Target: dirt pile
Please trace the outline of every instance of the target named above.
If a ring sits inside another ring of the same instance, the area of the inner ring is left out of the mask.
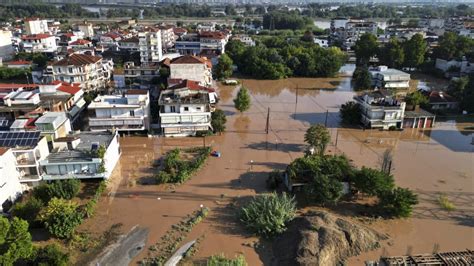
[[[315,211],[306,214],[293,220],[290,224],[287,231],[274,241],[273,245],[274,261],[273,265],[335,265],[349,257],[354,256],[366,251],[372,250],[379,247],[379,241],[387,239],[387,237],[371,229],[353,222],[323,211]]]

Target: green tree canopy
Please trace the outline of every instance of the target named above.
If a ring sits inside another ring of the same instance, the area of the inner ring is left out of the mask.
[[[308,200],[318,204],[335,203],[339,200],[342,195],[343,191],[343,187],[340,181],[339,181],[324,174],[323,175],[315,176],[311,182],[304,188],[304,192]]]
[[[379,195],[379,207],[386,215],[394,217],[409,217],[413,210],[414,205],[418,204],[418,200],[417,195],[410,190],[405,188],[400,188],[398,187],[392,190],[385,191]]]
[[[378,170],[364,167],[359,170],[354,172],[352,179],[352,183],[357,190],[371,196],[377,196],[386,191],[391,191],[395,186],[393,176]]]
[[[225,113],[221,110],[219,109],[217,109],[212,113],[211,118],[211,124],[215,133],[219,133],[224,132],[226,127],[225,125],[227,121]]]
[[[232,67],[233,63],[232,59],[227,55],[223,54],[219,57],[217,65],[215,66],[214,73],[215,77],[219,80],[223,80],[228,78],[232,75],[233,71]]]
[[[352,79],[351,82],[352,83],[355,90],[357,91],[370,89],[372,86],[372,76],[367,67],[360,66],[362,67],[357,67],[353,73]]]
[[[377,37],[374,35],[370,33],[366,33],[362,35],[361,34],[360,38],[356,42],[354,48],[358,65],[367,65],[369,62],[370,58],[378,54],[378,48]]]
[[[405,100],[407,104],[412,105],[414,106],[419,105],[423,106],[428,104],[429,100],[428,99],[424,94],[419,91],[415,91],[415,92],[410,93],[406,96]]]
[[[304,137],[305,142],[306,142],[313,148],[314,148],[316,154],[321,155],[323,155],[326,149],[326,148],[330,141],[330,135],[328,130],[324,125],[320,124],[315,124],[317,125],[313,125],[309,128],[307,130]]]
[[[349,125],[357,125],[361,123],[361,110],[360,105],[353,101],[349,101],[344,104],[341,105],[340,112],[340,116],[342,120],[343,123]]]
[[[469,58],[474,58],[474,40],[468,37],[459,35],[453,32],[446,32],[440,39],[439,44],[434,50],[433,52],[436,57],[447,60],[456,59],[460,59],[464,56],[467,56]]]
[[[250,96],[247,89],[245,87],[241,87],[235,99],[234,98],[234,103],[235,107],[238,111],[243,112],[247,111],[250,107],[251,101]]]
[[[20,259],[26,259],[30,257],[33,253],[33,249],[32,240],[31,236],[28,230],[28,222],[15,217],[10,221],[7,218],[0,216],[0,265],[12,265]]]
[[[405,58],[405,66],[408,67],[412,68],[416,68],[422,64],[424,62],[425,54],[427,51],[427,44],[421,34],[415,34],[411,39],[403,43]]]
[[[33,260],[32,261],[33,264],[43,266],[41,265],[47,266],[45,265],[60,266],[65,266],[69,265],[69,255],[61,250],[60,246],[57,244],[50,244],[43,247],[41,247],[37,250]]]
[[[405,61],[405,54],[402,46],[398,39],[394,37],[392,37],[386,45],[382,48],[380,50],[378,57],[380,61],[380,63],[387,66],[391,68],[401,68],[403,65]]]
[[[69,238],[72,234],[77,226],[81,224],[83,220],[83,215],[78,209],[78,204],[64,199],[53,198],[49,202],[46,208],[42,210],[40,214],[40,218],[44,223],[49,232],[54,236],[60,238]]]

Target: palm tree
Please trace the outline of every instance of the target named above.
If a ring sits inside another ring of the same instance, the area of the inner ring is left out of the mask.
[[[323,155],[326,149],[326,148],[330,141],[330,135],[328,130],[324,125],[320,124],[315,124],[317,125],[313,125],[309,128],[308,129],[305,134],[305,141],[309,144],[316,154]]]

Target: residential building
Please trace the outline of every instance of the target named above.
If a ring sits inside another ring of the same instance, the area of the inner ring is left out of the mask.
[[[63,59],[52,63],[47,66],[44,76],[49,83],[55,80],[58,80],[70,83],[79,83],[84,91],[95,90],[105,88],[109,84],[113,68],[113,61],[103,59],[102,57],[83,54],[72,54]]]
[[[57,47],[56,40],[55,36],[47,34],[42,33],[40,34],[28,35],[22,36],[22,46],[24,51],[28,53],[53,53],[57,51]]]
[[[421,27],[413,27],[401,26],[393,25],[395,26],[390,26],[385,29],[385,34],[386,34],[391,37],[394,37],[402,41],[408,40],[412,38],[414,35],[419,34],[423,36],[425,38],[427,34],[427,30]]]
[[[150,119],[150,96],[148,90],[136,90],[132,89],[125,92],[121,95],[99,95],[88,105],[89,115],[89,127],[91,131],[102,131],[114,129],[120,131],[141,131],[149,129]]]
[[[117,132],[82,132],[54,140],[53,152],[43,159],[40,163],[42,170],[42,180],[56,180],[77,178],[80,179],[89,179],[94,178],[105,179],[109,178],[119,159],[121,152],[118,139],[119,137]]]
[[[33,63],[32,61],[22,60],[15,60],[17,61],[13,61],[5,62],[4,65],[9,68],[28,68],[32,67]]]
[[[35,18],[31,18],[24,21],[25,34],[29,35],[33,35],[47,33],[49,33],[47,20],[43,19]]]
[[[182,36],[187,34],[187,29],[178,27],[174,27],[176,28],[173,28],[174,36],[175,34],[175,39],[176,39]]]
[[[186,55],[212,54],[219,55],[225,53],[225,45],[228,43],[229,35],[223,32],[209,31],[203,31],[196,33],[183,35],[176,41],[175,48],[179,53]]]
[[[353,97],[361,108],[362,117],[361,120],[365,127],[372,128],[380,128],[384,129],[397,128],[402,128],[402,124],[405,110],[405,102],[399,101],[392,97],[390,92],[386,90],[375,90],[375,91],[358,96]]]
[[[48,141],[52,141],[58,138],[64,137],[69,134],[72,130],[71,123],[67,116],[65,112],[47,112],[44,114],[35,121],[36,128],[41,132],[41,135],[46,137]]]
[[[196,81],[201,85],[206,86],[210,86],[212,83],[212,64],[208,58],[189,55],[185,55],[171,60],[170,65],[170,79],[186,79]]]
[[[466,57],[461,58],[463,59],[457,60],[455,59],[447,60],[439,58],[436,59],[435,68],[440,70],[444,73],[446,77],[450,78],[451,77],[457,77],[461,76],[468,75],[471,73],[474,73],[474,62],[470,62]]]
[[[12,35],[11,31],[7,30],[0,29],[0,60],[3,61],[11,60],[13,58],[14,52],[13,46],[12,43]]]
[[[44,159],[49,155],[49,151],[46,138],[42,137],[39,131],[28,131],[24,132],[20,131],[17,132],[3,131],[0,134],[0,147],[7,148],[11,148],[15,161],[17,167],[20,174],[19,181],[24,187],[31,188],[39,184],[38,182],[41,181],[42,170],[40,166],[39,162]]]
[[[405,90],[409,89],[410,75],[411,74],[395,69],[388,68],[387,66],[376,66],[378,67],[369,68],[369,72],[371,73],[372,77],[372,86],[376,88],[382,88],[394,90]]]
[[[151,62],[158,62],[162,60],[163,53],[162,49],[161,32],[162,31],[153,29],[149,29],[149,31],[138,32],[139,41],[140,61],[143,65],[149,64]]]
[[[165,26],[161,26],[157,27],[160,29],[161,34],[162,48],[165,50],[169,49],[173,47],[174,47],[176,39],[175,36],[174,31],[174,27],[170,25],[163,25]]]
[[[459,103],[455,98],[448,94],[444,92],[440,91],[430,91],[428,95],[430,109],[434,111],[450,111],[457,110],[459,107]]]
[[[8,211],[11,207],[17,198],[22,194],[23,190],[21,183],[19,182],[20,174],[16,165],[16,160],[13,154],[11,149],[7,147],[0,147],[0,209],[0,213]]]
[[[78,30],[84,33],[84,38],[89,38],[89,39],[94,37],[94,32],[93,25],[91,23],[83,22],[85,23],[78,24],[77,27]]]
[[[182,80],[181,82],[161,92],[158,103],[160,107],[160,123],[163,135],[167,137],[172,136],[192,136],[201,131],[207,131],[212,129],[211,124],[211,113],[217,100],[217,95],[213,89],[199,85],[198,81]]]
[[[122,36],[119,34],[114,32],[110,32],[104,34],[99,37],[99,44],[104,47],[110,48],[119,46],[119,41],[122,40]]]
[[[133,36],[133,37],[120,40],[119,43],[119,49],[122,50],[133,52],[138,52],[140,48],[139,44],[139,40],[138,36]]]
[[[427,111],[420,108],[415,108],[415,110],[411,111],[405,111],[403,123],[403,128],[430,128],[434,127],[435,121],[435,115]]]
[[[254,40],[249,36],[247,35],[237,35],[232,37],[233,40],[237,40],[243,43],[247,46],[254,46],[256,45]]]
[[[329,42],[327,38],[318,38],[316,37],[313,39],[315,44],[319,45],[321,47],[325,48],[329,47]]]
[[[464,36],[471,37],[469,38],[474,39],[474,18],[470,17],[451,17],[446,19],[445,24],[445,30],[448,31],[453,32],[459,35]]]
[[[151,83],[153,79],[159,77],[160,64],[156,63],[151,63],[144,65],[137,66],[132,62],[125,62],[124,68],[118,68],[114,70],[114,79],[115,87],[119,89],[123,89],[128,86],[137,86],[144,89],[149,89],[152,85]]]
[[[78,36],[74,35],[74,33],[68,32],[66,33],[62,33],[64,34],[59,35],[59,39],[57,42],[58,46],[63,46],[67,47],[72,43],[78,40]]]
[[[342,18],[336,18],[331,21],[331,26],[330,30],[331,34],[330,37],[331,43],[340,43],[344,49],[348,50],[352,48],[357,40],[359,40],[360,36],[366,33],[370,33],[376,35],[378,27],[376,22],[371,22],[363,20],[359,20]]]

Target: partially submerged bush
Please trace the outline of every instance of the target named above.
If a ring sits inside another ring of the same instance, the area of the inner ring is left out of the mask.
[[[261,236],[270,237],[285,231],[287,223],[291,221],[295,217],[296,211],[296,202],[294,198],[289,196],[286,194],[280,194],[273,193],[269,194],[264,194],[254,197],[252,201],[243,207],[240,212],[240,219],[249,230]]]
[[[207,261],[206,265],[209,266],[247,266],[247,264],[243,255],[238,256],[233,259],[226,258],[223,254],[219,255],[215,255],[210,257]]]
[[[408,189],[398,187],[389,191],[385,191],[378,195],[379,199],[379,208],[385,215],[393,217],[409,217],[413,210],[414,205],[418,204],[418,200],[417,195]]]

